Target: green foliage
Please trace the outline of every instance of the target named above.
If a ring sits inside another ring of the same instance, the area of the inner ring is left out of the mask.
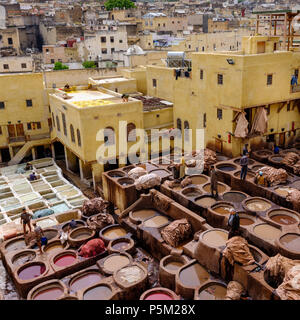
[[[130,0],[107,0],[104,5],[107,11],[110,11],[114,9],[114,8],[123,9],[127,9],[134,8],[136,7],[134,3]]]
[[[53,70],[61,70],[68,69],[70,68],[66,65],[64,65],[60,62],[55,62]]]
[[[96,65],[94,61],[84,61],[82,64],[84,68],[96,68]]]

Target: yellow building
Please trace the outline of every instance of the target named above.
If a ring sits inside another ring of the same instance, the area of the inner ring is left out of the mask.
[[[20,74],[0,75],[0,162],[6,162],[10,161],[10,164],[19,163],[25,156],[32,155],[33,160],[37,156],[42,155],[46,147],[50,148],[50,136],[51,122],[49,110],[43,84],[43,77],[41,73],[26,73]]]

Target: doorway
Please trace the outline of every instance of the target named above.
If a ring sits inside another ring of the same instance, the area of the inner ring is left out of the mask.
[[[10,155],[9,148],[2,148],[4,149],[0,149],[1,156],[2,160],[2,162],[9,162],[11,159]]]
[[[284,147],[285,145],[285,132],[281,133],[279,135],[279,145],[280,147]]]
[[[44,158],[45,156],[45,151],[44,146],[37,146],[36,149],[36,153],[37,159]]]
[[[10,125],[7,126],[8,130],[8,132],[9,138],[13,138],[16,137],[15,126],[10,124]]]
[[[16,124],[16,128],[17,136],[19,137],[23,137],[25,135],[24,130],[23,124]]]

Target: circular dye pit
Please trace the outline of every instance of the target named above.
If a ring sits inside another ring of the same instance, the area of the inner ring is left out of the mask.
[[[215,212],[219,214],[225,215],[229,215],[231,210],[234,210],[234,206],[225,204],[217,204],[217,205],[212,207],[211,209]]]
[[[252,169],[253,171],[257,171],[263,167],[265,166],[263,165],[256,165],[252,167]]]
[[[283,160],[283,157],[278,156],[275,156],[273,157],[268,158],[272,161],[276,162],[280,162],[279,163]]]
[[[58,287],[53,287],[46,289],[40,291],[34,295],[33,300],[56,300],[62,296],[64,292],[64,291],[61,287],[57,286]]]
[[[111,297],[112,293],[112,291],[109,286],[103,285],[99,285],[97,286],[87,290],[84,294],[83,296],[83,300],[107,300]]]
[[[275,222],[276,222],[282,225],[289,225],[293,224],[298,223],[299,220],[296,215],[292,213],[287,210],[283,209],[277,209],[270,212],[269,213],[269,218]]]
[[[135,168],[135,166],[131,165],[133,166],[130,166],[122,168],[123,171],[127,173],[131,170]]]
[[[228,239],[228,233],[222,230],[209,230],[203,234],[202,240],[208,245],[214,247],[216,247],[225,246]]]
[[[209,273],[198,263],[194,263],[194,264],[182,269],[179,274],[180,281],[181,281],[184,286],[191,287],[197,287],[203,284],[203,283],[209,279]]]
[[[106,258],[103,264],[103,267],[106,271],[114,273],[113,272],[124,267],[130,263],[130,259],[127,256],[123,255],[112,255],[107,258]]]
[[[141,209],[143,210],[138,210],[131,213],[132,218],[133,218],[137,220],[143,221],[154,216],[156,213],[157,215],[157,211],[152,209]]]
[[[139,267],[135,265],[131,266],[128,266],[121,269],[117,271],[116,277],[117,282],[119,282],[126,286],[131,285],[141,280],[144,276],[145,275],[143,270]]]
[[[256,162],[254,160],[248,158],[248,165],[252,165]],[[242,158],[237,158],[239,159],[235,159],[234,162],[234,163],[239,165],[240,163],[240,159]]]
[[[291,191],[294,189],[290,187],[279,187],[273,190],[279,195],[285,198],[286,198],[287,194],[288,196],[289,191]]]
[[[86,226],[85,225],[84,221],[80,220],[75,220],[76,224],[76,227]],[[67,229],[69,225],[69,223],[67,223],[62,227],[64,228],[62,228],[64,232],[67,232]]]
[[[119,180],[118,178],[118,183],[123,186],[127,186],[135,184],[134,183],[134,179],[128,178],[120,178]]]
[[[248,215],[244,213],[239,213],[240,221],[240,225],[242,226],[246,226],[251,225],[255,222],[253,218]]]
[[[238,168],[235,165],[231,164],[219,164],[221,165],[217,165],[216,168],[219,170],[228,172],[236,170]]]
[[[211,284],[199,292],[198,297],[199,300],[226,300],[226,297],[227,289],[225,286],[218,284]]]
[[[196,197],[201,195],[202,193],[198,188],[190,187],[184,189],[180,192],[185,196],[191,198]]]
[[[163,291],[159,291],[159,289],[157,292],[153,291],[142,300],[174,300],[171,295],[170,295],[167,293]]]
[[[295,252],[300,253],[300,235],[295,233],[287,233],[289,234],[285,234],[284,236],[280,238],[280,242],[287,250]]]
[[[184,262],[178,261],[171,261],[167,262],[164,266],[169,272],[175,272],[179,269],[184,265]]]
[[[223,194],[223,199],[226,201],[232,202],[239,203],[246,199],[247,197],[246,195],[240,192],[230,191],[232,192],[227,192]]]
[[[293,182],[291,186],[292,188],[296,188],[296,189],[300,190],[300,180],[295,181],[294,184]]]
[[[157,175],[162,178],[166,178],[166,177],[170,176],[170,173],[167,171],[163,169],[158,169],[150,171],[150,173],[153,173]]]
[[[23,238],[21,239],[19,239],[13,240],[6,244],[5,249],[8,251],[20,250],[26,248],[26,244]]]
[[[16,255],[12,258],[12,262],[15,267],[24,265],[26,263],[31,261],[35,259],[36,255],[36,253],[31,251],[26,251],[21,253],[20,253]]]
[[[54,238],[58,235],[58,231],[56,230],[44,230],[44,234],[45,236],[48,240],[48,241]]]
[[[216,203],[217,202],[213,197],[205,196],[200,198],[199,198],[194,201],[199,205],[203,207],[208,207]]]
[[[255,174],[252,172],[248,170],[247,173],[246,179],[250,179],[255,177]],[[237,171],[239,172],[234,173],[234,176],[240,178],[241,172],[242,171]]]
[[[193,175],[188,177],[192,180],[192,184],[200,184],[198,185],[204,184],[208,181],[208,177],[207,177],[203,175]]]
[[[225,156],[216,155],[218,156],[216,156],[218,162],[219,161],[224,161],[229,160],[229,158]]]
[[[76,261],[77,260],[75,255],[68,253],[61,255],[58,257],[54,259],[54,264],[59,267],[66,267],[71,265],[75,263]]]
[[[273,240],[279,237],[281,233],[281,230],[277,228],[266,223],[265,224],[261,224],[254,227],[254,233],[261,238],[265,240]]]
[[[83,240],[88,238],[92,236],[93,235],[93,231],[87,227],[80,227],[76,229],[75,229],[70,233],[69,237],[72,239],[79,240]]]
[[[51,251],[51,253],[55,251],[59,251],[64,249],[64,245],[59,241],[61,240],[58,240],[48,244],[43,248],[44,252],[50,253]]]
[[[156,216],[145,221],[144,224],[145,227],[158,228],[164,225],[169,222],[167,217],[159,215]]]
[[[272,151],[268,150],[260,150],[253,152],[260,156],[267,156],[272,155]]]
[[[252,199],[254,200],[249,200],[245,202],[245,205],[248,210],[256,212],[257,211],[265,211],[271,208],[272,204],[262,199]]]
[[[108,238],[106,239],[112,240],[121,237],[125,236],[127,234],[126,230],[121,227],[117,226],[112,226],[114,227],[109,227],[102,233],[103,237]]]
[[[107,175],[113,178],[115,178],[124,177],[125,175],[125,173],[121,171],[113,171],[106,173],[109,174]]]
[[[218,183],[217,190],[218,188],[218,193],[222,193],[226,191],[226,186],[220,183]],[[211,193],[211,185],[209,184],[207,184],[203,186],[203,190],[208,193]]]
[[[70,289],[75,292],[82,289],[87,288],[98,282],[103,279],[103,277],[100,273],[96,272],[87,272],[83,274],[70,281]]]
[[[120,239],[113,240],[110,245],[112,250],[119,251],[125,251],[130,248],[132,243],[130,239],[126,238],[118,238]]]
[[[21,269],[21,271],[19,271],[18,276],[21,280],[30,280],[40,276],[46,271],[46,268],[44,264],[40,263],[35,263],[37,264],[32,264]]]

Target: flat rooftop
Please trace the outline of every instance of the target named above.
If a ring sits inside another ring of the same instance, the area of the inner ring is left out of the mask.
[[[143,102],[143,111],[152,111],[152,110],[168,108],[173,107],[173,103],[156,97],[146,96],[135,96],[134,98]]]
[[[98,79],[94,79],[92,80],[96,83],[94,84],[100,84],[98,85],[104,84],[111,83],[126,82],[130,80],[135,80],[133,79],[121,77],[117,77],[115,78],[110,78],[102,79],[96,80]]]

